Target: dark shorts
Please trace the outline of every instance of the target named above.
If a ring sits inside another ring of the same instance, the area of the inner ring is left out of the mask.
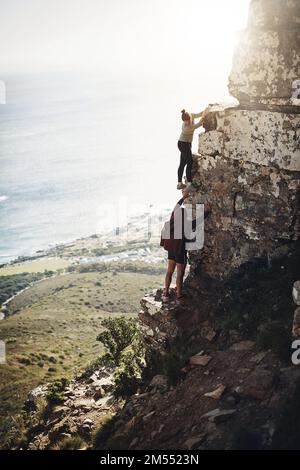
[[[178,254],[176,254],[170,251],[168,251],[168,260],[172,260],[179,264],[187,264],[187,251],[185,250]]]

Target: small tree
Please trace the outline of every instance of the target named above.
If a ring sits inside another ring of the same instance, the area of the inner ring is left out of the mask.
[[[136,321],[132,318],[127,319],[126,317],[122,316],[115,318],[108,318],[103,320],[100,325],[107,329],[98,335],[97,340],[99,341],[107,348],[108,352],[106,355],[107,359],[116,366],[118,366],[120,362],[122,352],[129,346],[132,345],[133,342],[138,333],[136,325]]]
[[[145,364],[144,356],[145,354],[144,347],[136,325],[136,320],[131,318],[129,319],[123,316],[116,318],[109,318],[102,321],[101,325],[108,329],[98,335],[97,340],[101,341],[108,350],[102,358],[103,363],[115,367],[114,377],[115,381],[115,395],[125,397],[130,395],[136,391],[141,380],[141,374]]]

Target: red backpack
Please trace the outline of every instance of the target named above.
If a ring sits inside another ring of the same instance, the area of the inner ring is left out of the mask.
[[[161,233],[161,239],[160,246],[164,247],[165,251],[171,252],[175,254],[180,254],[183,248],[183,244],[185,244],[184,236],[183,223],[184,216],[182,207],[180,209],[182,212],[182,233],[181,231],[182,239],[174,239],[174,211],[176,210],[177,206],[172,213],[170,220],[165,223]]]

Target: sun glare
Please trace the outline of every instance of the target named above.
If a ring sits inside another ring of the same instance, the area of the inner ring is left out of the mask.
[[[194,67],[201,64],[208,69],[227,66],[231,59],[236,31],[245,27],[248,8],[250,0],[185,0],[153,0],[149,2],[145,0],[112,0],[108,2],[101,0],[53,0],[40,3],[32,0],[22,3],[11,0],[11,9],[18,35],[11,36],[9,28],[10,18],[5,16],[6,10],[2,11],[4,20],[0,33],[0,52],[4,67],[13,69],[21,65],[29,71],[50,68],[55,71],[65,68],[70,69],[98,68],[102,70],[106,67],[113,72],[127,70],[134,74],[143,72],[148,73],[156,68],[165,66],[172,69],[180,67],[188,73]],[[6,40],[10,36],[9,47]]]

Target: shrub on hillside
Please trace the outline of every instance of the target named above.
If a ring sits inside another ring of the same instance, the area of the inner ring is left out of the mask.
[[[101,364],[114,368],[115,390],[114,392],[116,396],[126,397],[135,392],[141,380],[141,376],[145,363],[144,357],[145,353],[143,344],[140,337],[137,327],[136,319],[119,316],[121,317],[104,319],[100,324],[106,329],[98,335],[97,340],[101,342],[107,350],[100,360]]]
[[[62,378],[54,381],[49,387],[47,395],[47,399],[49,404],[54,405],[60,404],[65,401],[65,396],[64,392],[69,382],[67,378]]]
[[[97,337],[97,340],[101,342],[105,347],[108,351],[107,356],[115,366],[118,366],[120,361],[121,355],[124,350],[133,343],[134,339],[137,337],[138,333],[136,325],[136,320],[132,318],[128,319],[123,316],[115,318],[109,318],[105,319],[101,322],[101,326],[105,328],[105,331],[101,332]]]
[[[67,437],[62,440],[55,445],[53,449],[54,450],[80,450],[85,447],[86,447],[86,443],[78,436],[73,436],[71,437]]]

